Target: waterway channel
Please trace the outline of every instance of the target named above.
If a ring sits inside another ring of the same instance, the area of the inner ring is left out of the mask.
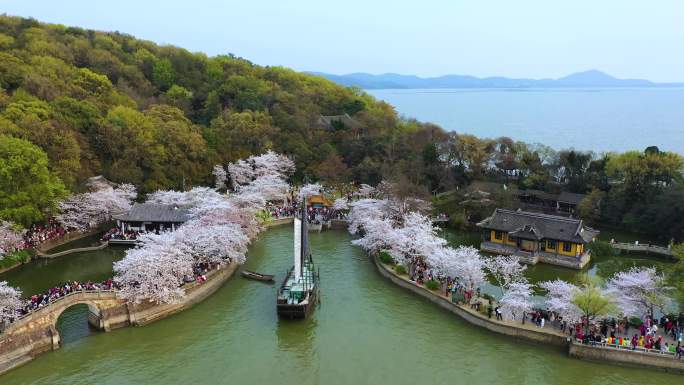
[[[447,384],[672,384],[681,382],[681,376],[658,372],[591,363],[568,358],[563,350],[530,345],[474,327],[382,278],[362,250],[350,244],[350,236],[341,230],[311,235],[311,247],[321,272],[323,302],[310,319],[303,321],[281,321],[276,317],[274,302],[276,286],[235,276],[210,298],[187,311],[145,327],[120,329],[109,333],[89,332],[85,323],[86,309],[74,307],[61,317],[58,326],[65,342],[61,349],[42,355],[32,362],[0,377],[2,385],[49,384],[256,384]],[[0,276],[29,293],[46,288],[66,279],[99,280],[111,274],[111,263],[123,256],[123,249],[109,248],[101,251],[71,255],[45,262],[32,263]],[[291,264],[292,230],[286,226],[267,230],[251,247],[245,268],[277,275],[279,281]]]

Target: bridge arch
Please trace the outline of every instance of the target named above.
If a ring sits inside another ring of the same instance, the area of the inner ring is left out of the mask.
[[[60,319],[65,312],[76,307],[83,306],[87,306],[87,322],[89,326],[99,331],[104,331],[105,329],[103,319],[103,315],[101,307],[96,301],[89,300],[85,300],[70,301],[61,306],[52,313],[52,320],[49,328],[52,339],[53,350],[62,346],[63,342],[62,337],[58,328]]]

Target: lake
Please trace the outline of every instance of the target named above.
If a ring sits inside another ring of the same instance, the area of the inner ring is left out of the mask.
[[[596,152],[642,150],[651,145],[655,145],[664,150],[676,151],[684,154],[684,88],[621,88],[595,89],[437,89],[365,90],[370,94],[395,106],[398,112],[404,116],[437,124],[449,131],[472,134],[481,137],[494,138],[506,136],[529,143],[542,143],[557,149],[574,148],[580,150],[591,150]]]
[[[104,333],[88,330],[86,306],[76,306],[64,312],[57,325],[64,344],[61,349],[41,355],[31,362],[0,377],[2,385],[155,384],[350,384],[415,384],[419,383],[516,384],[672,384],[681,382],[681,376],[570,359],[562,349],[529,344],[475,327],[430,302],[394,285],[380,275],[361,248],[350,245],[351,236],[344,231],[327,231],[311,235],[311,247],[321,274],[322,302],[311,318],[301,321],[278,320],[275,308],[276,285],[244,279],[237,274],[213,295],[191,309],[144,327],[131,327]],[[91,269],[88,274],[99,279],[111,273],[111,262],[122,257],[122,249],[107,249],[109,254],[100,251],[70,255],[50,261],[48,271],[42,263],[24,265],[36,273],[32,278],[27,271],[11,271],[0,276],[28,292],[62,281],[68,276],[83,280],[85,266]],[[245,269],[275,273],[279,282],[291,264],[292,230],[290,226],[268,229],[250,248]]]

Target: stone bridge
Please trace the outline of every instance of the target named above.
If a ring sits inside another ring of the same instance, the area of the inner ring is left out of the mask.
[[[98,290],[96,291],[80,291],[69,294],[52,302],[48,305],[25,315],[6,327],[0,335],[0,373],[10,368],[21,364],[46,351],[58,349],[60,345],[60,337],[56,327],[57,321],[62,313],[67,309],[80,304],[85,304],[89,307],[88,323],[98,330],[107,331],[130,324],[129,308],[123,300],[117,298],[114,290]]]
[[[7,326],[4,330],[0,329],[0,375],[31,360],[39,354],[60,348],[60,337],[56,325],[61,314],[67,309],[77,305],[84,304],[88,306],[88,323],[97,329],[106,332],[126,326],[143,326],[191,307],[200,302],[220,288],[225,281],[231,277],[237,268],[237,264],[230,264],[220,269],[207,273],[207,281],[203,283],[192,283],[185,285],[186,296],[179,303],[161,304],[146,302],[136,304],[117,298],[115,290],[80,291],[72,293],[53,301],[48,305],[24,316]]]

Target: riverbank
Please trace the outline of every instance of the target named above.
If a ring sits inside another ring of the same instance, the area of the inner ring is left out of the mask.
[[[25,316],[6,327],[0,335],[0,375],[31,361],[42,353],[59,349],[61,339],[56,328],[57,321],[62,313],[67,309],[80,304],[87,304],[90,309],[88,320],[89,324],[101,331],[107,332],[129,326],[144,326],[190,308],[210,296],[234,275],[238,265],[233,263],[207,274],[207,280],[202,283],[191,283],[186,286],[186,295],[180,302],[172,304],[160,304],[150,303],[132,304],[118,298],[115,291],[82,291],[62,298]]]
[[[106,332],[129,326],[144,326],[186,310],[203,301],[215,292],[234,275],[239,265],[232,263],[222,268],[208,272],[206,281],[202,283],[192,283],[185,286],[186,295],[180,302],[173,304],[158,304],[150,303],[132,304],[117,298],[115,292],[81,292],[65,297],[18,320],[8,326],[0,335],[0,375],[31,361],[42,353],[59,349],[61,339],[55,325],[60,315],[67,309],[75,305],[86,304],[91,309],[87,321],[96,329]],[[292,223],[293,218],[289,217],[271,221],[262,227],[267,228]]]
[[[562,347],[566,349],[569,356],[580,359],[601,362],[608,362],[618,365],[654,369],[678,373],[684,373],[684,360],[678,360],[669,355],[613,349],[599,345],[594,346],[577,343],[573,339],[548,325],[542,329],[530,323],[525,324],[492,319],[473,309],[451,302],[449,298],[439,292],[428,289],[412,281],[405,275],[400,275],[379,260],[377,256],[371,256],[372,261],[381,275],[399,286],[412,292],[453,313],[469,323],[486,329],[493,332],[535,344]]]
[[[60,252],[52,254],[48,254],[48,251],[56,248],[65,244],[79,240],[93,235],[103,231],[102,226],[88,231],[78,231],[70,232],[59,238],[46,241],[36,248],[26,250],[32,250],[31,255],[26,259],[5,267],[0,268],[0,274],[10,271],[20,266],[29,262],[33,259],[42,257],[51,258],[70,254],[81,251],[88,251],[92,248],[74,249]]]

